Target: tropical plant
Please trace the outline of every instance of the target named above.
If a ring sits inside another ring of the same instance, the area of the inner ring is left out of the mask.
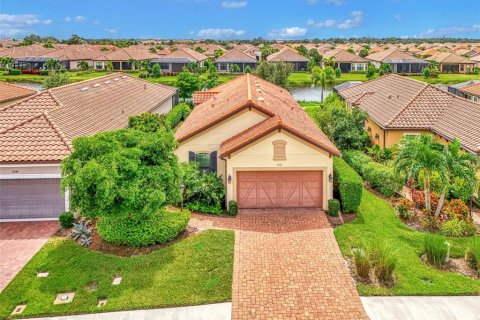
[[[423,171],[424,177],[424,186],[425,206],[427,211],[431,212],[430,189],[430,177],[436,170],[444,180],[446,173],[446,161],[443,152],[443,146],[439,143],[435,142],[433,135],[427,134],[423,134],[415,137],[407,137],[401,140],[397,157],[395,160],[395,171],[398,173],[403,173],[408,179],[412,178],[415,179],[421,171]]]
[[[137,65],[137,60],[132,58],[131,57],[128,61],[129,66],[130,64],[131,70],[132,70],[136,69]]]
[[[364,48],[360,49],[359,54],[360,57],[364,58],[369,55],[369,50],[367,48],[363,47]]]
[[[53,71],[44,79],[43,83],[43,87],[47,89],[48,89],[64,85],[68,83],[69,81],[69,76],[67,72],[57,72]]]
[[[304,56],[307,57],[308,57],[309,51],[308,53],[308,49],[303,45],[301,45],[294,48],[299,52],[297,53],[299,53]]]
[[[406,220],[408,221],[412,217],[412,213],[414,209],[415,205],[413,202],[405,198],[403,198],[395,205],[395,210],[397,214],[402,220]]]
[[[426,79],[430,78],[431,74],[431,72],[430,68],[426,67],[423,70],[423,77]]]
[[[206,76],[203,80],[202,78],[202,87],[208,89],[210,89],[218,85],[219,83],[219,76],[215,66],[211,66],[207,72]],[[238,70],[239,69],[238,65],[235,64],[234,66],[237,66]]]
[[[454,218],[445,222],[441,227],[440,230],[443,235],[450,237],[458,237],[471,236],[476,233],[476,228],[474,224],[470,222],[463,220],[459,220],[458,218]]]
[[[223,50],[219,48],[220,49],[216,49],[214,52],[214,55],[215,59],[216,59],[223,55],[224,51]]]
[[[336,78],[336,76],[334,68],[330,66],[328,66],[324,68],[325,75],[326,77],[326,81],[329,83],[335,84]]]
[[[89,69],[90,67],[87,61],[86,60],[82,60],[77,63],[77,67],[84,71]]]
[[[14,65],[15,59],[11,57],[0,57],[0,66],[4,68],[9,68]]]
[[[63,69],[64,67],[63,63],[56,59],[50,58],[46,60],[44,64],[44,68],[51,71],[57,71]]]
[[[336,78],[340,78],[342,74],[341,70],[340,68],[336,68],[335,71],[335,76]]]
[[[228,206],[228,208],[227,213],[231,216],[236,216],[238,213],[239,208],[238,207],[238,202],[233,200],[230,200]]]
[[[394,248],[386,242],[382,243],[376,244],[371,253],[373,265],[374,265],[374,271],[377,278],[380,282],[386,285],[392,285],[394,282],[394,273],[397,263],[396,252]]]
[[[247,65],[244,70],[244,73],[252,73],[252,70],[250,66],[248,65]]]
[[[237,73],[241,71],[240,67],[236,64],[234,64],[230,66],[230,72]]]
[[[88,220],[84,220],[86,221],[80,221],[79,223],[73,224],[73,229],[71,233],[71,238],[75,241],[80,240],[82,246],[87,246],[91,244],[91,239],[90,237],[93,230],[93,229],[90,225],[90,221]]]
[[[106,70],[108,71],[112,71],[114,69],[113,62],[111,61],[106,61],[104,65]]]
[[[426,234],[424,238],[424,250],[428,262],[436,266],[441,266],[448,262],[449,256],[450,245],[443,236],[434,235],[430,234]]]
[[[310,62],[311,60],[315,65],[320,66],[322,62],[323,58],[323,56],[319,53],[317,49],[313,48],[311,48],[308,53],[308,57],[310,58]]]
[[[197,74],[190,72],[185,66],[182,71],[177,76],[177,86],[179,89],[179,94],[180,98],[186,99],[191,97],[194,91],[200,90],[202,85],[201,80]]]
[[[272,47],[271,45],[267,44],[260,49],[261,53],[261,56],[262,60],[266,60],[266,59],[269,55],[278,51],[280,51],[277,49]]]
[[[354,258],[355,271],[358,277],[361,279],[365,280],[369,278],[372,266],[369,255],[368,250],[365,246],[358,246],[360,247],[352,248],[353,260]]]
[[[73,213],[69,211],[66,211],[59,216],[60,226],[61,224],[62,228],[69,228],[73,226],[73,223],[75,219]]]
[[[151,74],[153,78],[160,78],[161,75],[161,71],[160,66],[157,62],[156,64],[154,64],[152,68],[152,72]]]
[[[374,65],[373,64],[369,64],[367,68],[366,74],[366,78],[369,80],[373,79],[375,76],[375,72],[376,70]]]
[[[334,57],[332,56],[333,57],[325,58],[323,60],[323,64],[325,68],[328,67],[332,67],[332,68],[334,67],[336,62]]]
[[[317,66],[314,66],[311,70],[311,76],[312,84],[313,86],[320,85],[321,91],[321,101],[323,101],[324,97],[324,92],[326,85],[326,76],[324,70]]]
[[[261,61],[257,66],[254,71],[255,75],[259,77],[275,84],[281,87],[286,88],[288,85],[288,77],[293,70],[292,64],[284,62],[277,62],[269,63],[271,62]]]

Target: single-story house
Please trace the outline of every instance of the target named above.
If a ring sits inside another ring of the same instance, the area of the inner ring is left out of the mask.
[[[439,142],[446,143],[456,138],[460,139],[463,149],[476,155],[480,155],[480,104],[457,96],[424,82],[392,74],[390,74],[379,78],[351,86],[338,91],[339,95],[346,101],[348,106],[360,108],[368,113],[368,118],[365,127],[371,138],[372,143],[384,147],[391,147],[399,142],[403,137],[418,135],[424,133],[433,133]]]
[[[437,54],[428,58],[429,61],[434,61],[440,64],[440,72],[447,73],[469,73],[474,72],[475,62],[467,58],[454,53],[446,52],[441,52]]]
[[[37,93],[37,91],[8,83],[4,82],[0,82],[0,108],[5,106],[16,102],[29,96],[33,95]]]
[[[234,48],[221,56],[214,61],[217,67],[218,72],[231,72],[231,67],[236,64],[240,68],[240,72],[244,72],[245,69],[248,65],[252,70],[256,68],[257,60],[255,57],[248,54],[238,49]]]
[[[176,74],[182,71],[183,67],[191,63],[196,63],[203,67],[203,62],[209,58],[205,55],[189,48],[181,48],[176,50],[175,50],[168,54],[157,58],[150,61],[153,63],[158,63],[160,66],[162,74]]]
[[[303,110],[288,91],[251,74],[245,74],[208,91],[194,93],[195,108],[175,133],[178,144],[176,152],[181,162],[196,162],[203,172],[214,172],[223,179],[226,191],[226,204],[231,200],[237,201],[240,208],[274,208],[297,207],[315,207],[327,209],[328,200],[333,197],[333,156],[341,155],[337,148]]]
[[[453,85],[448,86],[448,92],[450,92],[461,97],[471,100],[475,102],[480,102],[480,80],[472,80],[464,82]]]
[[[293,49],[289,47],[285,47],[278,51],[267,56],[266,60],[270,62],[287,62],[292,64],[295,71],[307,71],[307,66],[309,59],[300,54]]]
[[[113,70],[134,70],[135,66],[130,63],[131,59],[138,61],[152,60],[158,57],[158,55],[149,51],[147,48],[143,49],[120,48],[120,49],[113,51],[109,51],[100,55],[93,59],[94,64],[94,68],[98,70],[106,69],[106,63],[110,61],[113,65]]]
[[[352,71],[357,72],[366,72],[369,61],[350,52],[346,50],[342,49],[336,49],[328,51],[323,54],[323,58],[335,58],[335,68],[339,68],[344,73],[348,73]]]
[[[57,219],[60,213],[69,209],[68,193],[65,197],[61,194],[60,181],[60,162],[72,152],[72,140],[77,137],[93,135],[99,132],[118,129],[126,127],[130,116],[148,112],[166,114],[178,100],[176,88],[148,82],[138,78],[119,73],[109,75],[59,87],[43,91],[0,109],[0,220],[37,219]]]
[[[373,53],[367,56],[366,59],[371,61],[378,69],[382,63],[390,64],[392,68],[393,73],[408,74],[421,74],[424,68],[428,66],[430,62],[416,58],[410,54],[409,54],[394,47],[386,50]]]

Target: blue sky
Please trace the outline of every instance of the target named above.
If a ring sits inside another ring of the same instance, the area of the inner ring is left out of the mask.
[[[256,37],[272,39],[290,39],[369,36],[376,37],[459,37],[480,38],[480,0],[385,0],[381,1],[353,0],[169,0],[76,0],[0,0],[0,37],[20,37],[33,33],[43,36],[53,36],[64,39],[74,34],[89,38],[177,38],[250,39]]]

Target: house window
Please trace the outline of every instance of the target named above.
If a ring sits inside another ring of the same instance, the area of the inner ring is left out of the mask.
[[[417,133],[404,133],[404,137],[407,138],[415,138],[421,134]]]
[[[160,63],[160,67],[162,70],[166,70],[169,69],[169,64],[167,63]]]
[[[220,63],[220,70],[225,71],[229,70],[228,69],[228,64],[226,63]]]
[[[366,70],[364,68],[364,64],[356,64],[356,71],[362,71]]]
[[[201,173],[206,173],[217,172],[217,151],[214,151],[210,153],[206,152],[201,152],[197,153],[189,151],[189,162],[194,162],[196,163],[198,168]]]
[[[273,142],[274,149],[274,153],[273,160],[276,161],[282,161],[286,160],[286,142],[282,140],[277,140]]]
[[[101,62],[96,62],[95,67],[95,68],[101,70],[99,69],[103,69],[103,63]]]

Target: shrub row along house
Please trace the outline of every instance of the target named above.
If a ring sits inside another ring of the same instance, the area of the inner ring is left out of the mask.
[[[369,116],[365,125],[366,129],[370,135],[372,143],[384,148],[398,144],[403,137],[419,135],[423,133],[434,133],[438,142],[447,143],[455,138],[459,138],[465,151],[480,155],[480,104],[457,96],[426,83],[397,75],[391,74],[363,83],[357,83],[337,91],[350,107],[357,107],[367,112]]]
[[[328,51],[323,54],[323,58],[333,58],[335,63],[335,68],[340,68],[342,73],[357,72],[366,72],[369,62],[367,59],[361,57],[351,53],[346,50],[340,49],[336,49]]]
[[[138,78],[118,73],[110,75],[59,87],[37,93],[0,109],[0,190],[0,219],[40,219],[57,218],[59,214],[69,208],[68,196],[62,197],[60,189],[60,162],[72,152],[72,140],[77,137],[92,135],[99,132],[127,127],[129,116],[140,114],[144,112],[167,113],[178,100],[176,88],[148,82]]]
[[[372,61],[373,65],[378,68],[383,64],[388,64],[392,67],[392,72],[396,73],[405,74],[418,74],[422,73],[424,68],[426,68],[429,64],[429,62],[421,59],[419,59],[408,53],[393,47],[393,48],[386,50],[373,53],[367,56],[366,59]]]
[[[250,74],[245,74],[227,83],[209,90],[195,93],[193,99],[196,105],[189,117],[185,120],[176,133],[176,138],[179,144],[176,154],[182,162],[196,162],[203,172],[215,172],[222,177],[226,188],[226,201],[236,200],[240,208],[317,207],[327,209],[327,200],[333,197],[332,168],[334,155],[340,155],[337,148],[302,109],[288,91]]]
[[[161,57],[158,57],[150,61],[158,65],[159,63],[162,74],[176,74],[182,71],[183,67],[184,67],[191,63],[195,63],[199,65],[199,66],[203,66],[204,61],[208,59],[207,56],[194,50],[187,48],[181,48]]]

